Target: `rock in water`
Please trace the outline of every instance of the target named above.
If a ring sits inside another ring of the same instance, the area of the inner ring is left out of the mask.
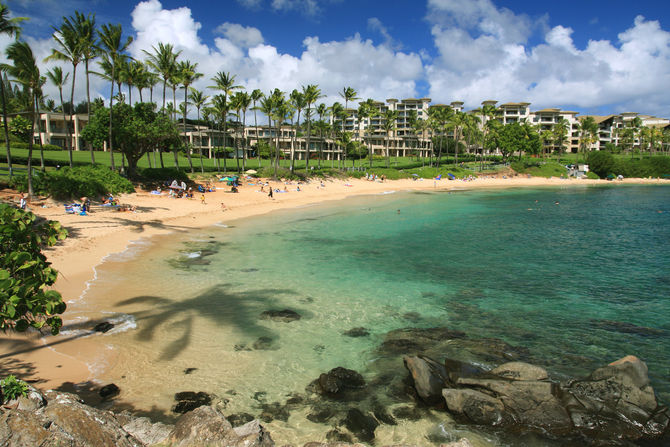
[[[100,323],[99,323],[92,329],[96,332],[106,333],[114,327],[114,324],[113,324],[109,322],[105,321]]]
[[[370,334],[369,330],[363,327],[356,327],[344,332],[343,335],[346,336],[354,338],[361,337],[369,336]]]
[[[269,319],[274,321],[283,322],[290,323],[288,322],[296,321],[301,319],[301,315],[294,311],[289,309],[285,309],[283,310],[271,310],[265,311],[260,314],[260,319]]]
[[[337,396],[349,389],[359,389],[365,387],[365,380],[358,372],[341,367],[337,367],[326,373],[321,374],[317,382],[319,386],[318,388],[322,394]]]
[[[352,408],[347,413],[344,423],[345,426],[362,441],[369,442],[373,441],[375,436],[374,432],[379,423],[371,416],[365,414],[356,408]]]
[[[113,383],[103,386],[99,391],[99,395],[104,399],[110,399],[108,398],[114,397],[120,394],[120,390],[118,386]]]
[[[187,391],[174,394],[177,402],[172,409],[173,412],[182,414],[193,410],[199,407],[210,405],[212,401],[212,399],[210,395],[204,392],[197,392]]]
[[[419,355],[420,356],[409,356],[403,358],[405,366],[409,371],[414,382],[414,385],[419,396],[427,405],[434,405],[443,403],[442,390],[445,386],[447,375],[445,367],[439,363],[427,357]]]

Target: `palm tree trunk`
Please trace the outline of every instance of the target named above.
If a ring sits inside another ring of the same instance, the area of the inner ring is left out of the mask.
[[[115,166],[113,148],[112,130],[113,114],[113,94],[115,71],[115,61],[112,61],[112,74],[110,95],[109,126],[108,134],[109,138],[109,147],[110,153],[111,169],[115,171]]]
[[[40,156],[41,172],[45,172],[44,152],[43,148],[43,144],[41,132],[41,120],[39,108],[39,101],[36,101],[36,107],[38,133],[39,137],[40,152]]]
[[[183,118],[183,123],[184,135],[186,138],[186,119],[188,103],[187,92],[188,94],[188,85],[185,85],[185,106]],[[187,144],[185,140],[185,150],[190,168],[190,172],[194,174],[193,164],[191,159],[190,150],[188,143]]]
[[[33,189],[32,174],[32,157],[34,138],[34,128],[35,120],[34,118],[35,104],[37,100],[35,95],[33,95],[31,110],[32,117],[29,144],[29,148],[27,165],[28,187],[28,193],[29,199],[32,199],[34,193]]]
[[[305,166],[306,174],[307,176],[309,171],[310,151],[311,129],[311,113],[310,107],[308,107],[307,114],[307,128],[306,149],[305,147],[306,155],[306,164]]]
[[[201,173],[205,174],[204,173],[204,166],[202,156],[203,156],[202,149],[202,136],[200,127],[198,128],[199,140],[199,153],[200,159]],[[199,113],[200,108],[198,106],[197,111],[197,119],[199,123],[200,121],[200,111]]]
[[[89,70],[89,60],[85,59],[86,84],[87,94],[87,114],[88,124],[91,120],[90,109],[90,93]],[[89,149],[91,157],[91,163],[95,165],[95,157],[94,153],[93,146],[90,142],[86,142]]]
[[[0,95],[2,103],[3,122],[4,128],[6,146],[7,154],[7,162],[8,166],[9,178],[11,179],[13,175],[12,162],[10,144],[9,134],[8,127],[8,119],[7,114],[5,93],[4,84],[4,80],[0,75]]]
[[[75,76],[76,78],[76,64],[73,64],[73,73],[71,92],[71,99],[70,103],[72,108],[70,114],[70,122],[73,123],[74,107],[75,107],[74,102]],[[70,136],[69,139],[69,164],[71,169],[73,166],[73,157],[72,150],[73,152],[73,147],[72,137],[69,131],[69,125],[68,127],[68,132]]]
[[[245,173],[246,171],[247,148],[248,139],[247,141],[245,129],[246,131],[246,109],[243,113],[242,128],[242,138],[243,152],[242,169]]]

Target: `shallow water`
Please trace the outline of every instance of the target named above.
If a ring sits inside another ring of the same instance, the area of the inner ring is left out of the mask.
[[[300,393],[321,373],[340,365],[358,371],[370,380],[380,373],[378,346],[388,331],[399,328],[444,326],[465,332],[471,338],[494,337],[527,349],[535,362],[546,366],[555,379],[585,375],[591,370],[631,353],[648,363],[653,386],[663,403],[670,402],[668,358],[670,346],[670,187],[621,186],[427,193],[403,193],[348,199],[335,205],[307,207],[156,239],[153,244],[140,244],[99,266],[97,277],[81,301],[70,306],[70,318],[117,318],[121,325],[110,333],[94,336],[106,348],[93,365],[101,382],[113,381],[123,390],[122,399],[141,409],[169,414],[175,392],[190,390],[211,392],[226,400],[225,414],[245,412],[258,417],[266,403],[281,402]],[[377,428],[378,441],[429,444],[468,435],[479,445],[533,445],[530,440],[511,440],[492,433],[473,433],[451,422],[445,413],[436,412],[420,421]],[[301,444],[308,440],[323,440],[333,424],[319,425],[304,418],[310,410],[296,405],[287,421],[274,421],[268,425],[275,441]],[[259,314],[268,309],[293,309],[303,317],[290,323],[259,319]],[[343,332],[356,327],[368,328],[369,337],[344,337]],[[394,365],[398,376],[406,375],[400,358]],[[109,310],[104,314],[89,312],[90,306]]]

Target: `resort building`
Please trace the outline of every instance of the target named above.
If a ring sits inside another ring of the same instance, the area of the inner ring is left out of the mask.
[[[385,156],[388,148],[389,155],[403,157],[415,155],[428,156],[432,150],[433,129],[424,125],[428,118],[430,108],[446,107],[458,112],[463,112],[464,102],[454,101],[449,104],[431,104],[431,98],[412,98],[400,99],[390,98],[385,101],[370,101],[375,113],[362,114],[362,109],[347,107],[344,122],[339,118],[330,117],[331,128],[344,130],[350,133],[353,141],[359,142],[369,148],[375,156]],[[249,155],[256,154],[256,146],[263,141],[272,146],[278,143],[280,152],[286,157],[293,156],[300,160],[320,154],[325,160],[338,160],[344,158],[343,149],[334,132],[326,133],[315,128],[308,142],[303,129],[298,134],[293,126],[282,125],[278,132],[275,126],[243,126],[238,123],[228,123],[226,146],[238,148],[227,152],[228,157],[240,156],[244,148],[251,148]],[[497,112],[495,117],[483,116],[480,109],[464,112],[477,116],[481,130],[489,119],[497,119],[504,125],[515,123],[529,123],[536,127],[542,138],[547,153],[557,151],[578,152],[580,143],[580,121],[588,116],[578,116],[578,112],[551,108],[531,111],[529,102],[511,102],[498,105],[496,100],[482,101],[482,107],[493,106]],[[643,142],[639,131],[632,133],[628,129],[647,128],[656,130],[656,139],[662,130],[670,128],[670,120],[631,112],[604,116],[591,116],[598,126],[597,139],[588,143],[588,150],[602,150],[609,144],[634,147],[643,144],[657,144]],[[35,141],[55,145],[66,148],[68,136],[66,122],[70,127],[73,149],[78,150],[86,149],[80,135],[87,122],[87,116],[83,114],[63,117],[62,113],[46,112],[40,114],[40,124],[35,130]],[[201,152],[208,157],[213,157],[216,149],[224,146],[224,136],[222,128],[178,123],[182,138],[193,153]],[[482,153],[481,141],[463,141],[469,145],[467,151]],[[395,112],[395,122],[391,125],[386,124],[384,116],[387,112]],[[562,133],[564,138],[561,145],[555,135]]]

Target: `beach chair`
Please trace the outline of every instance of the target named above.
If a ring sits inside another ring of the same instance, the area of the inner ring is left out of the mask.
[[[436,180],[441,180],[442,176],[442,174],[438,175],[435,179]]]

